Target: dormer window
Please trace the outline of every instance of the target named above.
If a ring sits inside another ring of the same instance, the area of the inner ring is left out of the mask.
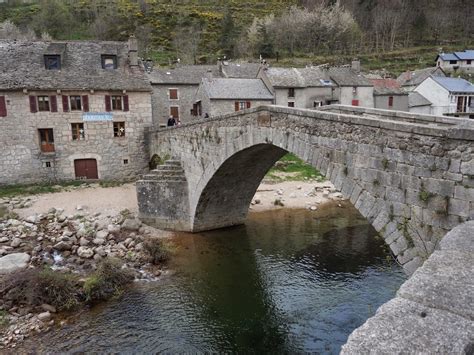
[[[116,69],[117,67],[117,56],[115,55],[102,55],[102,68],[107,70]]]
[[[60,55],[46,55],[44,56],[45,68],[48,70],[60,70],[61,68],[61,59]]]

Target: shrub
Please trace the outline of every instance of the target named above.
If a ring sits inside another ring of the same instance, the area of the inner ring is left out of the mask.
[[[170,252],[169,248],[162,239],[158,238],[148,238],[143,244],[144,251],[148,254],[151,263],[155,265],[162,263],[168,260],[170,256]]]
[[[59,310],[68,310],[74,308],[79,302],[79,295],[77,285],[77,276],[70,273],[64,273],[56,272],[48,268],[43,269],[28,269],[21,271],[9,276],[6,281],[4,287],[0,292],[1,296],[11,301],[15,304],[22,304],[32,306],[38,306],[44,303],[52,305]]]
[[[123,291],[123,286],[133,281],[133,275],[129,270],[122,268],[122,264],[118,259],[108,258],[100,262],[95,272],[87,278],[83,286],[84,294],[87,302],[92,303],[103,300],[106,300],[118,295]]]

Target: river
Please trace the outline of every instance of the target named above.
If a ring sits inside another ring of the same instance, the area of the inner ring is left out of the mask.
[[[67,325],[29,341],[21,348],[43,352],[195,353],[209,352],[268,353],[298,353],[309,352],[337,354],[351,332],[373,314],[380,305],[394,296],[397,289],[406,278],[402,270],[392,259],[383,241],[361,215],[349,203],[344,203],[342,208],[333,202],[316,211],[284,209],[250,214],[245,226],[197,234],[177,234],[174,238],[176,252],[169,265],[171,275],[162,277],[159,282],[137,283],[119,299],[83,312]]]

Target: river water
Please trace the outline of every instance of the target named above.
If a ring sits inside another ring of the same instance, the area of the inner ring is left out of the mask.
[[[405,277],[400,267],[393,262],[383,241],[350,204],[344,204],[342,208],[330,203],[316,212],[304,210],[280,210],[250,214],[246,226],[198,234],[179,234],[174,239],[177,250],[168,268],[175,272],[157,282],[138,283],[119,299],[84,312],[68,325],[44,335],[26,344],[26,349],[46,352],[195,353],[209,352],[268,353],[299,353],[308,352],[337,354],[350,333],[374,313],[378,306],[392,298]]]

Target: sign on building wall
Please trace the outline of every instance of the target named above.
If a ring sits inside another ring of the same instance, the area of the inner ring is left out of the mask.
[[[112,121],[113,119],[113,114],[111,113],[103,113],[85,112],[87,113],[83,113],[82,116],[83,121],[90,121],[88,122],[95,121]]]

